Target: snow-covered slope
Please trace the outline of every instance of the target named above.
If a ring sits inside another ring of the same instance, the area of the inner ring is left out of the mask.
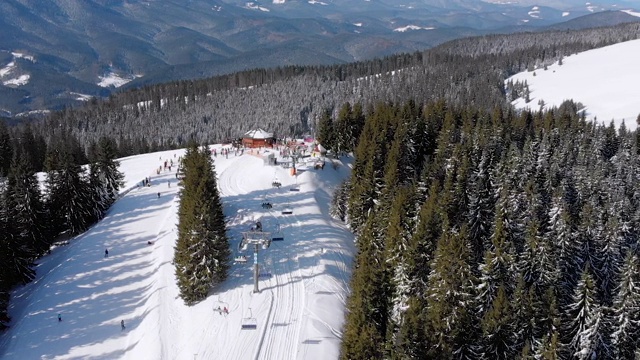
[[[186,307],[178,295],[172,263],[173,249],[177,235],[178,186],[174,167],[157,175],[155,170],[166,160],[176,160],[184,152],[177,150],[130,157],[122,160],[121,167],[126,176],[125,195],[117,201],[104,219],[85,234],[58,248],[39,262],[37,280],[14,292],[10,312],[14,320],[11,327],[0,339],[0,359],[337,359],[354,247],[351,233],[327,215],[331,190],[349,173],[349,167],[342,163],[335,171],[330,165],[319,171],[303,164],[297,178],[289,175],[288,169],[264,165],[262,160],[254,154],[217,156],[215,160],[234,256],[239,254],[237,247],[241,231],[246,231],[260,219],[265,231],[273,231],[279,223],[285,239],[260,252],[259,261],[261,268],[260,293],[253,293],[252,263],[233,264],[229,278],[204,301],[192,307]],[[136,185],[146,177],[150,177],[152,186],[143,188]],[[255,322],[256,330],[241,330],[242,323]],[[269,211],[260,207],[265,198],[274,204]],[[229,308],[229,314],[225,316],[214,310],[219,306]],[[283,215],[281,211],[286,206],[292,207],[293,215]],[[275,177],[283,184],[280,189],[271,186]],[[295,183],[300,191],[289,191]],[[109,248],[109,257],[104,257],[104,249]],[[125,322],[126,330],[120,328],[121,319]],[[63,321],[56,320],[59,312]]]
[[[541,68],[531,72],[523,72],[515,75],[507,80],[527,82],[530,90],[530,102],[526,103],[523,98],[516,99],[513,103],[517,108],[525,108],[540,109],[540,99],[546,108],[560,105],[563,101],[571,99],[584,105],[587,117],[608,124],[612,119],[618,127],[623,121],[628,129],[633,129],[637,127],[636,120],[640,112],[640,71],[638,71],[638,59],[640,59],[640,40],[633,40],[565,57],[562,65],[554,64],[550,66],[545,70]]]

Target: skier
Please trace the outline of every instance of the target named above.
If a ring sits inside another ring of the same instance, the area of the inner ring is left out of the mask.
[[[228,307],[224,307],[223,311],[225,315],[228,315],[229,313],[228,309],[226,308]]]
[[[108,257],[108,249],[105,249],[105,255],[104,256],[105,258]]]
[[[157,195],[158,198],[160,198],[160,192],[158,192]]]
[[[121,331],[126,329],[125,328],[124,320],[121,320]]]
[[[58,313],[58,321],[61,322],[62,320],[61,315],[62,314]]]
[[[170,187],[170,181],[169,180],[167,181],[168,187]]]

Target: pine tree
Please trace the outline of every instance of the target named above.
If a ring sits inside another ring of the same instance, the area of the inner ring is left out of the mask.
[[[45,214],[43,210],[42,196],[40,192],[38,181],[27,159],[18,155],[13,161],[7,184],[7,218],[10,225],[9,244],[10,257],[13,261],[8,266],[12,279],[11,284],[26,283],[32,280],[35,275],[32,265],[34,260],[48,249],[48,244],[45,240],[44,233]]]
[[[470,266],[470,252],[467,242],[466,228],[457,232],[450,230],[445,231],[439,241],[431,267],[431,273],[429,277],[428,290],[427,322],[431,331],[432,345],[429,356],[458,359],[471,359],[477,357],[477,341],[478,329],[476,328],[477,320],[474,315],[474,305],[476,281]]]
[[[640,330],[640,278],[639,265],[637,256],[632,253],[628,253],[624,261],[620,274],[620,281],[616,289],[612,308],[614,316],[614,323],[613,327],[615,330],[612,334],[612,344],[614,348],[615,357],[621,359],[628,359],[633,358],[633,354],[636,348],[640,345],[637,334]]]
[[[10,225],[8,216],[6,183],[0,180],[0,264],[4,264],[3,269],[0,273],[0,332],[7,328],[10,318],[7,311],[9,304],[10,292],[15,280],[12,271],[16,267],[12,266],[13,262],[12,253],[10,246],[12,246]]]
[[[336,151],[337,136],[336,131],[334,127],[334,123],[329,110],[323,111],[323,113],[318,123],[318,140],[325,149],[330,150]]]
[[[343,339],[341,346],[341,359],[366,359],[381,358],[383,353],[389,312],[389,293],[386,266],[383,262],[383,250],[377,242],[381,238],[378,233],[377,217],[370,217],[364,227],[358,243],[358,253],[356,257],[354,270],[351,280],[351,293],[347,301],[347,312],[345,320]]]
[[[11,139],[6,125],[4,121],[0,121],[0,178],[7,177],[11,164],[11,160],[13,156],[13,149],[11,145]]]
[[[49,147],[46,160],[47,176],[47,209],[52,220],[52,235],[57,236],[63,233],[74,235],[78,234],[85,230],[93,219],[91,198],[86,174],[79,161],[78,157],[71,146],[75,143],[67,137],[63,137],[55,144]]]
[[[481,156],[481,160],[472,174],[469,187],[469,209],[468,216],[469,233],[472,244],[473,253],[479,257],[475,261],[480,261],[481,257],[488,246],[494,214],[495,200],[493,197],[493,191],[489,177],[490,172],[489,155],[487,151],[484,151]]]
[[[348,190],[350,187],[350,180],[351,179],[347,178],[337,186],[334,192],[331,203],[330,212],[331,216],[345,222],[347,221],[348,207]]]
[[[193,143],[187,150],[183,160],[185,175],[182,183],[181,198],[179,213],[178,238],[175,250],[174,262],[180,295],[187,305],[192,305],[206,297],[211,287],[216,285],[225,280],[229,268],[230,252],[222,208],[216,182],[215,169],[207,149],[199,150]]]
[[[386,338],[392,353],[397,351],[398,337],[399,329],[404,321],[405,313],[408,307],[408,302],[411,295],[412,283],[408,269],[408,261],[407,256],[411,254],[408,250],[410,243],[410,235],[415,223],[415,216],[412,196],[415,192],[413,187],[406,186],[399,189],[393,202],[388,226],[386,230],[385,259],[385,265],[389,267],[391,300],[389,322],[387,326],[387,333]]]
[[[501,287],[509,294],[513,292],[515,278],[513,276],[516,272],[514,251],[505,227],[505,221],[501,207],[498,207],[495,217],[496,219],[494,232],[492,236],[492,247],[485,252],[484,263],[480,265],[480,282],[478,287],[479,293],[478,303],[480,304],[479,313],[484,314],[493,304],[499,288]]]
[[[106,137],[101,137],[98,142],[96,151],[93,158],[89,159],[94,165],[92,169],[103,185],[103,187],[107,197],[109,206],[116,200],[120,189],[123,185],[123,181],[124,175],[118,170],[119,162],[115,160],[118,156],[117,145],[113,139]]]
[[[571,353],[576,357],[583,359],[590,359],[592,355],[600,350],[600,330],[602,315],[600,306],[596,301],[596,284],[590,272],[590,266],[588,262],[584,268],[583,272],[574,292],[573,301],[568,310],[568,315],[570,318],[570,326],[567,330],[572,337],[571,344]]]
[[[505,290],[505,286],[503,284],[498,288],[496,296],[492,303],[491,308],[485,314],[482,319],[482,329],[483,333],[480,354],[482,359],[512,359],[516,352],[514,345],[514,333],[512,317],[511,306]]]

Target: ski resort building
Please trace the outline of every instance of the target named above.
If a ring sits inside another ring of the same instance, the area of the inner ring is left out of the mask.
[[[272,147],[275,142],[275,139],[272,133],[269,133],[261,129],[254,129],[256,130],[251,130],[245,133],[242,139],[242,145],[249,148],[268,147]]]

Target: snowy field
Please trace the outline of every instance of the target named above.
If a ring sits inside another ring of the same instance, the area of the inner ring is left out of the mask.
[[[232,265],[228,280],[213,290],[207,300],[188,308],[178,296],[172,261],[177,232],[178,186],[174,167],[157,175],[156,170],[167,158],[176,160],[184,151],[178,150],[134,156],[121,160],[121,169],[126,177],[124,196],[114,204],[106,217],[86,233],[59,247],[38,263],[36,280],[14,292],[10,309],[13,322],[10,329],[0,337],[0,358],[5,359],[276,359],[337,359],[354,248],[352,234],[327,214],[332,190],[349,172],[349,164],[340,163],[336,170],[329,165],[322,170],[303,165],[297,178],[290,175],[289,169],[264,165],[262,159],[246,152],[243,156],[215,157],[215,163],[234,256],[240,255],[238,246],[241,234],[261,219],[264,231],[273,231],[279,223],[285,239],[260,252],[259,263],[261,267],[260,293],[253,293],[252,252],[245,252],[249,263]],[[149,176],[152,186],[143,188],[136,185]],[[274,204],[268,211],[260,206],[265,199]],[[242,324],[256,324],[255,330],[242,330]],[[230,309],[226,316],[214,310],[218,307]],[[276,178],[283,184],[281,188],[271,187]],[[280,212],[289,206],[293,213],[287,216]],[[298,186],[300,191],[289,191],[292,186]],[[121,330],[120,320],[125,322],[126,329]],[[109,249],[109,257],[104,257],[104,249]]]
[[[538,69],[533,72],[523,72],[515,75],[507,80],[527,82],[530,89],[530,102],[526,103],[523,98],[516,99],[513,103],[518,109],[527,107],[536,110],[540,108],[539,100],[543,100],[546,108],[560,105],[563,101],[571,99],[584,105],[586,113],[588,119],[594,119],[607,125],[613,120],[617,128],[624,121],[626,127],[631,130],[636,129],[636,120],[640,112],[640,71],[638,71],[638,59],[640,59],[640,40],[633,40],[565,57],[562,65],[555,64],[548,66],[547,70]]]

